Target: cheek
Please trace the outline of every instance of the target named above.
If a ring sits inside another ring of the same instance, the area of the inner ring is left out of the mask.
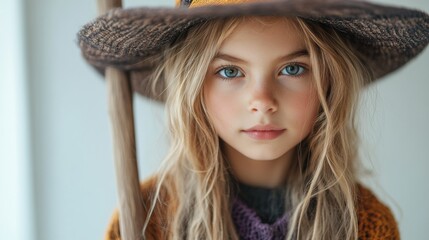
[[[239,109],[238,106],[238,102],[237,95],[229,94],[220,87],[215,84],[210,84],[210,81],[204,88],[204,99],[207,110],[210,118],[213,124],[218,131],[220,127],[223,127],[228,124],[232,123],[232,121],[235,117]]]
[[[301,94],[287,100],[288,102],[287,106],[288,106],[290,112],[294,119],[293,120],[297,126],[302,129],[306,132],[309,132],[314,123],[317,116],[318,110],[320,105],[319,101],[315,92],[309,92],[311,93]]]

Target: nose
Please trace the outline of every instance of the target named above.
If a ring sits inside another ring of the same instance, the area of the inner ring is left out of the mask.
[[[250,91],[250,95],[249,110],[250,111],[254,113],[272,113],[276,112],[278,108],[278,104],[275,98],[274,93],[272,86],[270,86],[270,84],[265,83],[253,87],[253,88],[248,91]]]

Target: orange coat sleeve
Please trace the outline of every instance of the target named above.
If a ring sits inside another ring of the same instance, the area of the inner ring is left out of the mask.
[[[399,240],[400,236],[398,226],[392,213],[390,209],[377,199],[372,192],[363,186],[359,185],[358,187],[359,191],[358,198],[358,207],[357,211],[359,230],[359,240],[376,240],[380,239],[387,240]]]
[[[169,199],[166,195],[165,192],[161,192],[160,196],[163,200],[163,204],[157,203],[154,210],[154,211],[149,220],[148,226],[144,234],[147,240],[160,240],[167,239],[167,234],[169,233],[168,228],[169,225],[167,212],[171,210],[174,206],[165,201]],[[155,187],[155,178],[151,178],[141,184],[141,188],[143,199],[143,204],[144,214],[146,217],[147,212],[150,208]],[[119,213],[117,209],[116,209],[113,214],[109,223],[104,239],[107,240],[119,240],[121,239],[119,219]],[[167,209],[165,204],[167,204],[169,208]],[[165,207],[159,206],[161,205]]]

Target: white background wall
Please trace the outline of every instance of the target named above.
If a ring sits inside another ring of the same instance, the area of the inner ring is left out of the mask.
[[[109,121],[107,111],[106,86],[100,76],[82,60],[76,41],[76,34],[81,26],[96,16],[96,1],[79,0],[68,1],[41,0],[37,1],[7,0],[0,2],[0,235],[2,239],[25,240],[68,240],[101,239],[112,211],[116,205],[116,195]],[[429,52],[427,48],[420,56],[395,74],[386,78],[368,89],[362,109],[362,136],[365,148],[361,151],[367,165],[374,170],[373,177],[364,179],[379,196],[392,208],[399,223],[403,239],[425,239],[429,223],[429,191],[427,174],[429,167],[427,150],[429,146],[429,78]],[[135,95],[138,152],[141,178],[153,172],[167,149],[162,106],[153,103]],[[124,6],[159,5],[173,6],[173,0],[157,1],[139,0],[127,0]],[[409,0],[405,5],[429,12],[429,3],[425,0]],[[382,2],[399,4],[399,0],[385,0]]]

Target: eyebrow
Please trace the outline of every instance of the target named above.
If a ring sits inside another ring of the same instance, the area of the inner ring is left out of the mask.
[[[278,58],[277,60],[279,61],[293,59],[302,56],[309,56],[309,54],[307,50],[305,49],[302,49],[295,51],[284,56]],[[226,60],[229,61],[244,63],[248,63],[244,60],[230,55],[220,52],[213,58],[213,60],[220,59]]]

